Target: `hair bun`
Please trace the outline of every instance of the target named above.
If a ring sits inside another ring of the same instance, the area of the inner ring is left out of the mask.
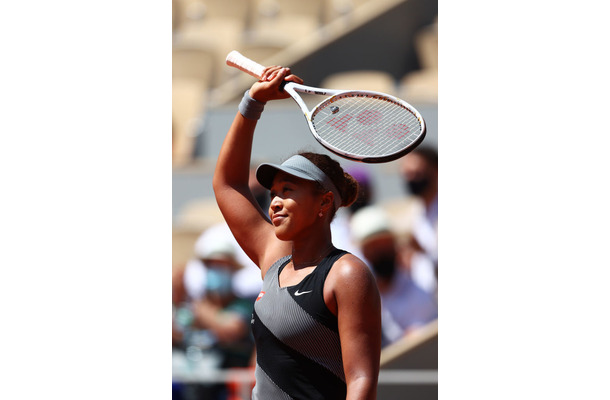
[[[343,201],[341,206],[347,207],[354,203],[358,197],[359,184],[357,180],[347,172],[344,172],[344,176],[345,182],[344,188],[338,189],[343,193],[341,193]]]

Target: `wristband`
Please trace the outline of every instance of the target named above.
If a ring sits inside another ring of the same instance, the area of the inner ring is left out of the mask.
[[[264,108],[265,104],[252,98],[249,94],[249,90],[246,90],[242,99],[238,107],[239,111],[245,118],[253,120],[258,120],[260,117]]]

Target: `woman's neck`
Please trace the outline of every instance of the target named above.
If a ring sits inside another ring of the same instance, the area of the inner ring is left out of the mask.
[[[306,243],[293,243],[291,260],[295,269],[297,269],[316,265],[327,256],[328,256],[334,247],[330,239],[326,240],[319,240],[313,241],[311,240]]]

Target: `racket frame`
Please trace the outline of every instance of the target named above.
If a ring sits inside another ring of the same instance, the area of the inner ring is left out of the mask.
[[[293,99],[301,109],[307,121],[309,129],[316,140],[324,147],[330,151],[340,156],[350,160],[367,163],[383,163],[395,160],[405,155],[418,145],[424,140],[426,133],[426,125],[424,120],[419,111],[405,101],[394,96],[380,92],[364,90],[350,90],[328,89],[321,88],[304,85],[293,82],[284,82],[283,88]],[[421,132],[416,140],[399,151],[382,156],[368,157],[364,156],[362,157],[339,149],[329,143],[319,136],[313,124],[313,118],[321,107],[326,104],[334,102],[339,98],[354,94],[369,97],[383,98],[395,103],[409,110],[417,119],[421,127]],[[227,65],[234,67],[258,79],[261,78],[265,67],[235,51],[231,51],[226,58]],[[297,92],[313,95],[330,96],[319,103],[310,110],[307,106],[302,98]]]

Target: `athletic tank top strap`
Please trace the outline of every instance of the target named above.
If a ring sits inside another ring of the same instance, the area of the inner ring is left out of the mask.
[[[287,255],[279,259],[275,262],[272,265],[267,271],[265,275],[266,276],[270,274],[272,274],[269,276],[274,276],[274,275],[279,277],[279,275],[284,267],[288,264],[291,258],[291,255]],[[279,286],[279,282],[278,280],[278,284]]]
[[[322,260],[315,269],[298,284],[288,288],[288,292],[294,300],[316,320],[332,330],[338,332],[338,323],[337,318],[328,308],[324,299],[324,284],[329,273],[335,262],[346,253],[346,251],[334,248],[332,252]],[[287,263],[283,263],[278,269],[277,277],[279,281],[279,275]]]
[[[320,268],[320,270],[323,274],[323,279],[325,280],[330,270],[336,261],[344,255],[348,253],[347,251],[336,248],[335,247],[328,256],[323,259],[316,269]]]

